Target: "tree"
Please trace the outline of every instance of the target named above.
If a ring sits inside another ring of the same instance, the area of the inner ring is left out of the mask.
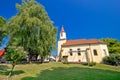
[[[6,23],[6,19],[1,16],[0,17],[0,27],[1,27]]]
[[[8,28],[11,34],[11,40],[9,45],[17,46],[21,46],[29,53],[29,57],[30,59],[28,60],[31,60],[33,54],[38,54],[40,55],[42,59],[46,56],[49,55],[52,50],[55,49],[56,43],[56,39],[57,27],[56,29],[53,25],[53,23],[50,19],[47,13],[42,5],[38,3],[34,0],[22,0],[22,4],[17,4],[16,6],[18,10],[18,12],[15,16],[11,18],[8,24]],[[42,62],[44,61],[42,60],[41,60]]]
[[[25,56],[25,54],[23,53],[25,53],[22,47],[16,47],[18,48],[14,47],[11,47],[7,48],[7,51],[5,57],[7,61],[11,61],[12,67],[12,68],[8,76],[8,78],[10,78],[15,67],[15,65],[17,65]]]
[[[0,44],[3,37],[5,37],[5,31],[3,30],[4,26],[6,23],[6,19],[0,16]]]
[[[104,39],[100,39],[107,44],[109,52],[109,53],[113,54],[111,53],[120,54],[120,43],[117,39],[107,38],[102,38]]]
[[[104,63],[106,64],[118,66],[120,65],[120,54],[112,54],[109,56],[107,56],[103,58]]]

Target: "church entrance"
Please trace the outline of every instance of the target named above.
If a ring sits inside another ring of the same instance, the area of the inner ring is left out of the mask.
[[[68,62],[68,56],[63,56],[63,60],[64,62]]]

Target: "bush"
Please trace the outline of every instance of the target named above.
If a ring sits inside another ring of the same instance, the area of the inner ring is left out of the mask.
[[[61,62],[64,64],[69,64],[69,62]]]
[[[90,61],[89,66],[95,66],[96,64],[96,62],[91,62]]]
[[[117,66],[120,65],[120,54],[112,54],[109,56],[104,57],[103,62],[106,64]]]
[[[96,62],[92,62],[88,63],[89,62],[83,62],[82,64],[86,66],[88,65],[89,66],[95,66],[96,64]]]
[[[88,65],[88,62],[82,62],[82,65],[86,65],[84,66]]]

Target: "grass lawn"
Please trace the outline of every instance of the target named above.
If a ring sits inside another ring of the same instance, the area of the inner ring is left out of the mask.
[[[11,78],[10,80],[120,80],[120,67],[110,66],[109,65],[97,64],[96,66],[92,67],[85,66],[78,64],[70,64],[54,63],[45,63],[41,64],[24,64],[20,65],[22,64],[16,66],[14,70],[14,74]],[[5,80],[7,79],[8,71],[10,70],[11,66],[10,64],[0,64],[0,80]]]

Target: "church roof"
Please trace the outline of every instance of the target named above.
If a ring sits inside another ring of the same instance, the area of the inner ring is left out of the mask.
[[[91,44],[105,44],[105,43],[99,40],[95,39],[91,39],[89,40],[85,39],[81,39],[79,40],[67,40],[66,43],[65,43],[61,46],[71,46],[78,45]]]

